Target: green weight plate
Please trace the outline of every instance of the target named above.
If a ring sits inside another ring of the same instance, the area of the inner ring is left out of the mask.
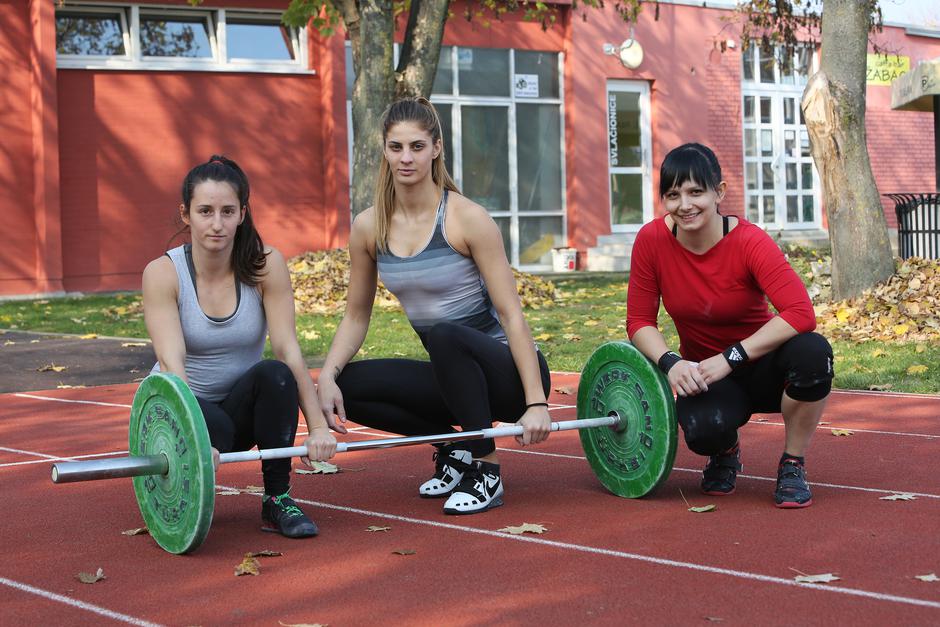
[[[629,498],[638,498],[651,493],[667,478],[672,469],[678,441],[674,398],[668,383],[658,369],[629,342],[610,342],[599,347],[590,357],[581,375],[577,400],[577,415],[579,419],[611,415],[614,411],[622,417],[619,431],[608,428],[582,429],[579,433],[584,451],[592,469],[603,485],[616,495]]]
[[[198,402],[186,384],[173,374],[157,373],[146,377],[136,392],[132,407],[129,431],[129,450],[131,456],[163,454],[167,457],[169,469],[166,475],[150,475],[133,479],[135,493],[140,510],[151,536],[166,551],[177,554],[189,552],[199,547],[208,533],[214,509],[214,473],[209,436]]]

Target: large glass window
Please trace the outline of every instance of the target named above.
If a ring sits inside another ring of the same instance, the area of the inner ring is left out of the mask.
[[[290,61],[296,58],[291,29],[283,25],[275,18],[265,19],[247,15],[229,14],[227,16],[227,50],[229,59],[265,60],[270,61]]]
[[[798,48],[792,57],[784,57],[781,49],[763,49],[752,46],[742,54],[743,70],[742,90],[743,146],[745,169],[745,218],[767,228],[799,229],[820,228],[818,183],[810,152],[809,138],[800,107],[802,92],[812,68],[813,50],[807,47]]]
[[[125,15],[121,10],[79,11],[62,10],[56,13],[56,34],[57,54],[62,55],[99,56],[126,56],[124,34],[127,29]]]
[[[285,26],[280,23],[280,12],[214,9],[181,7],[167,8],[136,4],[99,6],[72,3],[68,0],[57,0],[56,15],[57,63],[59,67],[85,69],[154,69],[299,73],[309,72],[306,51],[306,30]]]
[[[140,14],[140,40],[143,57],[164,57],[209,58],[214,57],[210,39],[211,26],[208,15],[176,16]]]
[[[499,227],[508,258],[514,266],[528,269],[551,268],[551,248],[566,246],[565,195],[562,102],[563,88],[559,54],[555,52],[470,48],[442,46],[431,98],[441,118],[446,164],[463,194],[485,207]],[[347,98],[351,98],[354,77],[350,49],[347,45]],[[349,137],[350,155],[353,138],[350,119]]]

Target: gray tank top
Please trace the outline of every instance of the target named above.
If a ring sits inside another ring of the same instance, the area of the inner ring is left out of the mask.
[[[474,260],[459,253],[447,241],[444,223],[448,193],[445,189],[438,209],[434,228],[426,246],[414,256],[400,257],[390,252],[377,252],[378,272],[383,283],[400,301],[411,324],[425,346],[427,332],[438,322],[450,322],[476,329],[504,343],[508,342]]]
[[[214,402],[223,400],[241,375],[261,359],[267,333],[266,319],[259,290],[243,283],[236,283],[238,297],[235,312],[226,318],[213,318],[206,315],[199,306],[189,244],[172,249],[166,253],[173,262],[178,278],[178,303],[181,326],[186,349],[185,370],[190,388],[197,397]],[[159,372],[159,362],[151,371]]]

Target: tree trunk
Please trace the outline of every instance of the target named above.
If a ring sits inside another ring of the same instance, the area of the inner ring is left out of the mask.
[[[448,14],[449,0],[412,0],[403,44],[401,48],[397,71],[393,65],[393,54],[395,23],[392,0],[344,0],[335,4],[342,14],[350,40],[356,77],[352,94],[353,152],[351,205],[354,216],[373,204],[375,179],[380,164],[382,139],[381,116],[384,110],[394,99],[408,95],[430,95],[439,57],[444,26]]]
[[[822,47],[820,69],[809,81],[802,97],[802,108],[811,143],[813,157],[821,178],[832,249],[832,293],[834,301],[852,297],[894,274],[894,264],[885,217],[872,172],[867,147],[865,121],[866,60],[870,9],[869,3],[856,0],[825,0],[822,19]]]

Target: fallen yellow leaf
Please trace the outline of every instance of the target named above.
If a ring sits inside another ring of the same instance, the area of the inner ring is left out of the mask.
[[[871,358],[876,358],[887,354],[886,353],[883,349],[875,349],[871,354]]]
[[[122,535],[132,536],[148,534],[149,532],[147,527],[138,528],[130,529],[122,531]]]
[[[914,494],[904,493],[897,493],[886,496],[880,497],[880,500],[897,501],[909,501],[916,500],[916,496]]]
[[[900,336],[906,334],[909,330],[909,325],[901,323],[901,324],[895,325],[892,329],[895,335]]]
[[[796,581],[802,583],[827,583],[840,580],[839,577],[832,573],[824,573],[826,574],[808,575],[801,575],[793,578]]]
[[[327,462],[319,461],[311,461],[311,468],[299,468],[295,469],[295,474],[335,474],[339,472],[338,466]]]
[[[97,582],[106,578],[103,572],[103,569],[99,567],[95,573],[93,574],[81,572],[76,575],[76,578],[83,583],[88,584],[93,584]]]
[[[68,368],[64,366],[58,366],[53,363],[50,364],[44,365],[37,369],[38,372],[46,372],[50,371],[57,372],[62,372]]]
[[[387,526],[379,526],[371,525],[365,529],[368,532],[385,532],[391,530],[391,527]]]
[[[831,431],[832,435],[837,436],[848,436],[855,435],[853,431],[846,429],[832,429]]]
[[[709,504],[704,506],[697,506],[689,507],[688,511],[696,513],[702,513],[709,512],[717,510],[717,506],[713,504]]]
[[[534,340],[541,341],[546,341],[550,340],[553,336],[547,333],[543,333],[541,334],[533,337]]]
[[[93,333],[88,333],[90,334],[86,334],[79,336],[79,339],[87,340],[90,339],[95,339],[98,337],[97,334]]]
[[[497,530],[503,532],[515,535],[520,535],[524,533],[542,534],[548,530],[546,527],[540,524],[524,523],[522,525],[514,526],[508,526]]]
[[[916,364],[911,366],[906,370],[907,374],[921,374],[927,371],[928,367],[925,365]]]
[[[250,553],[246,553],[244,558],[241,563],[236,566],[234,572],[234,576],[240,576],[249,575],[256,576],[260,574],[259,567],[260,569],[260,562]]]
[[[413,549],[398,549],[400,550],[396,550],[392,551],[393,554],[402,555],[413,555],[417,552]]]

